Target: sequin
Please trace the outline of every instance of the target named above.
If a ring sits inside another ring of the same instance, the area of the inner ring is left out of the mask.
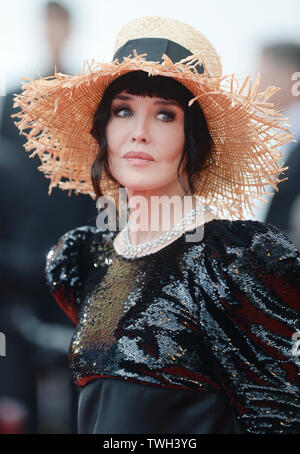
[[[82,226],[64,234],[48,253],[45,271],[46,281],[50,291],[60,306],[76,325],[69,352],[69,361],[76,385],[82,386],[97,377],[112,377],[153,386],[200,392],[223,392],[248,433],[300,433],[299,373],[300,357],[292,354],[293,333],[300,331],[300,259],[298,251],[282,232],[270,224],[249,220],[230,221],[225,219],[211,221],[205,226],[203,239],[197,242],[185,241],[184,235],[156,253],[135,259],[118,256],[112,246],[115,232],[104,233],[91,226]]]

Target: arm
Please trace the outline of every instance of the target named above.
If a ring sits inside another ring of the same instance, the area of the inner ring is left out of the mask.
[[[223,390],[248,433],[300,433],[300,394],[299,390],[300,356],[295,355],[295,333],[300,331],[300,261],[299,254],[295,247],[281,231],[273,226],[255,221],[228,224],[228,229],[215,242],[211,242],[205,253],[213,271],[210,276],[213,283],[206,294],[205,313],[202,324],[206,323],[206,339],[211,355],[213,364]],[[201,286],[201,272],[197,280]]]

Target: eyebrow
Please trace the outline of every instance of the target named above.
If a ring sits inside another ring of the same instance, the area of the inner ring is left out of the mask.
[[[178,102],[174,100],[169,100],[159,99],[153,103],[155,104],[153,105],[173,105],[179,107],[180,107],[179,103]],[[113,100],[119,100],[128,101],[133,100],[133,96],[127,95],[123,95],[119,94],[115,96]]]

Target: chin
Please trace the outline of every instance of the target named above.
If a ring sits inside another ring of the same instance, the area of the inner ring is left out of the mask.
[[[128,189],[134,191],[143,191],[145,192],[156,188],[156,186],[147,185],[140,183],[142,184],[137,184],[133,185],[132,182],[128,183],[127,185],[123,185]]]
[[[166,175],[156,175],[152,173],[151,175],[139,174],[135,172],[126,171],[126,177],[123,172],[118,174],[113,174],[114,178],[118,181],[120,185],[125,187],[127,189],[134,191],[142,191],[159,190],[159,188],[165,188],[169,184],[169,180],[166,177]],[[170,183],[173,181],[171,179]]]
[[[132,177],[131,178],[129,172],[127,172],[126,177],[127,178],[123,178],[120,176],[115,179],[123,186],[129,189],[134,190],[140,190],[140,191],[144,190],[148,190],[152,189],[157,188],[158,185],[161,186],[152,180],[154,179],[149,178],[147,182],[146,177],[141,175],[137,177],[136,175],[132,174],[131,173]]]

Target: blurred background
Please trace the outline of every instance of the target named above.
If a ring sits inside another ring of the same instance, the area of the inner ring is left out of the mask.
[[[12,95],[21,91],[20,77],[39,77],[53,74],[55,65],[59,72],[73,74],[81,71],[85,60],[109,61],[112,57],[115,37],[121,26],[131,19],[146,15],[158,15],[172,17],[187,22],[203,32],[214,45],[222,60],[224,74],[237,74],[241,83],[248,74],[253,81],[260,70],[262,78],[261,91],[270,84],[283,88],[269,100],[282,108],[282,113],[290,119],[291,131],[296,133],[296,142],[284,147],[282,162],[290,168],[279,178],[288,177],[267,205],[262,202],[255,207],[255,214],[247,217],[273,224],[285,232],[299,249],[300,243],[300,141],[300,0],[253,0],[247,3],[236,0],[220,0],[175,2],[171,0],[144,2],[134,0],[107,2],[96,0],[73,0],[61,2],[49,2],[41,0],[0,0],[0,223],[0,332],[5,334],[6,350],[0,349],[0,433],[77,433],[76,418],[77,392],[67,362],[68,349],[74,326],[58,307],[46,288],[44,275],[45,259],[48,250],[64,232],[80,225],[96,225],[96,203],[86,195],[67,197],[67,193],[56,188],[48,197],[48,180],[37,169],[38,161],[29,158],[22,146],[24,142],[10,116],[13,112]]]

